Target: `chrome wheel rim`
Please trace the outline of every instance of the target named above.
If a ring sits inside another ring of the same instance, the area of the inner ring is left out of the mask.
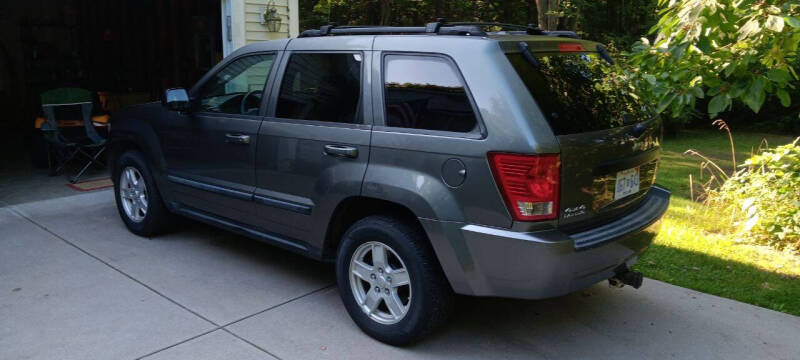
[[[352,292],[356,302],[363,312],[371,319],[379,323],[389,325],[394,324],[402,320],[408,312],[411,302],[411,284],[408,271],[403,261],[392,248],[380,242],[372,241],[363,244],[358,247],[351,258],[349,267],[350,273],[349,279]]]
[[[122,206],[126,216],[133,222],[140,222],[144,220],[148,210],[148,191],[144,180],[140,172],[134,167],[128,166],[121,171],[119,182],[119,194]]]

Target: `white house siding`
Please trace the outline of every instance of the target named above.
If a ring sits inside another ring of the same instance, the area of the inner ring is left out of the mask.
[[[221,0],[224,9],[225,1],[230,1],[231,15],[231,25],[232,51],[247,44],[262,41],[292,37],[296,37],[299,33],[299,9],[298,0]],[[271,4],[277,9],[282,21],[278,32],[270,32],[265,25],[261,25],[260,15],[269,4]]]

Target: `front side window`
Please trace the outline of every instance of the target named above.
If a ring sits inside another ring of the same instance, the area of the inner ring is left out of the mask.
[[[216,74],[203,85],[199,93],[197,105],[198,111],[231,114],[257,115],[261,103],[262,95],[270,70],[274,61],[275,54],[260,54],[241,58],[228,65]]]
[[[384,77],[386,125],[392,127],[458,132],[471,132],[477,127],[477,121],[464,85],[453,64],[446,58],[435,56],[405,55],[387,55],[384,60]]]
[[[361,92],[361,70],[362,58],[360,54],[348,53],[299,53],[291,55],[281,85],[276,111],[276,117],[290,119],[311,120],[342,123],[360,123],[362,119],[359,115]]]

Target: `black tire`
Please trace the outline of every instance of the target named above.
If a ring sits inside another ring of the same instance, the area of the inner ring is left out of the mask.
[[[164,204],[156,185],[151,172],[143,156],[139,151],[133,150],[128,150],[119,156],[116,160],[115,170],[114,175],[114,190],[115,198],[119,214],[128,229],[135,234],[145,237],[150,237],[164,232],[170,222],[172,215]],[[146,213],[141,221],[135,221],[128,216],[123,206],[120,191],[121,176],[127,167],[132,167],[138,171],[146,187],[148,204]]]
[[[388,216],[371,216],[358,221],[350,227],[344,235],[338,249],[336,269],[338,288],[345,307],[351,317],[360,329],[371,337],[388,344],[398,346],[410,344],[428,335],[447,320],[452,306],[453,292],[444,275],[426,236],[420,228],[400,219]],[[404,317],[396,323],[387,325],[372,319],[363,311],[356,298],[350,284],[350,261],[358,247],[367,242],[379,242],[389,246],[404,263],[410,279],[410,290],[413,295],[408,302],[408,310]]]

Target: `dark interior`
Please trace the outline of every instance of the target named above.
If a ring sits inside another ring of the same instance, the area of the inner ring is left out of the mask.
[[[360,94],[361,70],[361,60],[356,55],[348,53],[340,54],[298,54],[292,55],[281,84],[280,94],[276,110],[276,117],[283,118],[311,120],[345,123],[359,123],[361,119],[358,114]]]
[[[0,169],[5,173],[30,167],[36,141],[35,118],[41,114],[39,95],[50,88],[75,87],[87,89],[96,95],[93,114],[111,114],[122,106],[158,100],[164,89],[172,87],[190,87],[207,71],[222,58],[221,9],[219,0],[105,0],[26,0],[0,2],[0,108],[3,112],[0,119]]]

